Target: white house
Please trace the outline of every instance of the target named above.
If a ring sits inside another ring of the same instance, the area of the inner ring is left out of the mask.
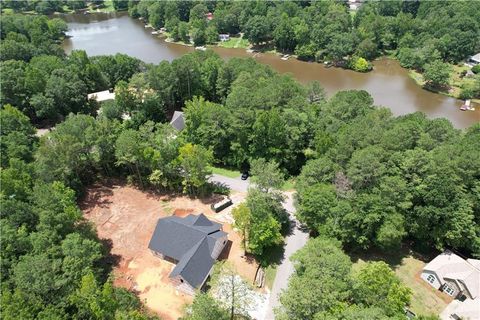
[[[446,314],[442,314],[442,319],[459,319],[480,320],[480,260],[474,259],[464,259],[457,255],[447,250],[435,258],[425,266],[422,272],[421,277],[433,287],[457,299],[448,306],[446,310]]]
[[[478,53],[477,54],[470,57],[468,62],[473,65],[476,65],[480,64],[480,52]]]
[[[107,90],[103,90],[105,91],[96,92],[88,94],[87,97],[89,99],[93,99],[99,102],[101,102],[115,99],[115,94],[113,91]]]

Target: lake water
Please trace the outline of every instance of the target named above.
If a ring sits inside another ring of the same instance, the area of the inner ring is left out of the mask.
[[[374,71],[367,73],[359,73],[338,68],[325,68],[322,64],[305,62],[292,59],[287,61],[281,60],[279,56],[272,54],[256,54],[248,53],[243,49],[228,49],[215,47],[212,49],[225,59],[233,57],[254,57],[257,61],[269,65],[280,73],[290,73],[301,82],[305,83],[314,80],[318,80],[330,95],[340,90],[355,89],[363,89],[369,92],[373,97],[376,105],[389,107],[396,116],[417,111],[422,111],[432,118],[439,117],[446,117],[458,128],[465,128],[480,121],[480,110],[463,112],[459,110],[462,101],[449,97],[424,90],[409,77],[407,70],[401,68],[397,61],[389,59],[381,59],[374,62]],[[125,13],[97,13],[88,15],[76,14],[62,16],[68,23],[70,38],[64,41],[63,47],[67,53],[77,49],[85,50],[89,56],[121,53],[125,53],[150,63],[157,63],[163,60],[171,61],[179,56],[194,51],[192,47],[169,43],[165,42],[163,38],[151,34],[152,29],[145,28],[143,22],[131,18]]]

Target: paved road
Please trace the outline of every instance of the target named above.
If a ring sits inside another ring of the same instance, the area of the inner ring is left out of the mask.
[[[217,174],[212,174],[212,175],[209,180],[209,181],[223,184],[227,186],[232,190],[238,191],[241,192],[247,192],[249,184],[249,179],[247,180],[241,180],[240,177],[236,178],[231,178]]]
[[[294,215],[296,210],[293,204],[293,192],[284,192],[285,197],[286,199],[283,205],[289,214],[290,216],[291,224],[294,225],[290,234],[285,239],[285,246],[284,259],[278,267],[276,276],[271,290],[267,313],[264,320],[275,320],[273,309],[280,306],[278,296],[282,290],[287,288],[289,277],[293,274],[294,270],[293,264],[290,260],[290,256],[305,245],[308,239],[308,233],[301,229],[299,224]],[[243,192],[248,191],[249,180],[244,181],[239,178],[231,178],[223,176],[217,174],[213,174],[210,180],[224,184],[232,190]]]

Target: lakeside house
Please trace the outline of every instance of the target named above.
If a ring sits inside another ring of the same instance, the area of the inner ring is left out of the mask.
[[[89,100],[91,99],[101,102],[115,99],[115,92],[114,94],[113,90],[103,90],[105,91],[96,92],[88,94],[87,97]]]
[[[480,320],[480,260],[474,259],[464,259],[457,255],[447,250],[435,258],[425,266],[420,277],[435,288],[456,299],[446,308],[446,312],[442,313],[442,319],[461,319]]]
[[[222,42],[228,41],[230,39],[230,35],[228,34],[219,34],[219,40]]]
[[[175,285],[177,289],[188,294],[194,295],[196,290],[202,288],[212,271],[214,263],[224,248],[228,240],[228,234],[222,230],[222,225],[211,221],[204,214],[195,215],[191,214],[183,218],[175,216],[171,216],[159,219],[149,244],[148,246],[154,255],[168,261],[176,264],[169,276],[171,282]]]
[[[470,57],[468,61],[471,65],[476,65],[480,64],[480,52]]]
[[[177,130],[178,131],[180,131],[184,129],[185,125],[184,113],[180,111],[175,111],[172,118],[170,122],[171,126]]]

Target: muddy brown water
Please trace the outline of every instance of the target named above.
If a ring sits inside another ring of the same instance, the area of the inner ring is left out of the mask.
[[[385,58],[374,62],[374,71],[367,73],[359,73],[338,68],[325,68],[322,64],[291,59],[287,61],[281,60],[278,55],[267,53],[249,53],[243,49],[230,49],[214,47],[213,50],[225,59],[236,57],[252,57],[261,63],[269,65],[280,73],[290,73],[298,80],[304,83],[314,80],[318,80],[330,95],[340,90],[355,89],[363,89],[369,92],[373,97],[376,105],[389,107],[394,115],[401,115],[417,111],[421,111],[431,118],[444,117],[448,119],[458,128],[465,128],[480,121],[480,107],[475,111],[461,112],[459,108],[463,101],[424,90],[409,77],[406,69],[401,68],[397,61]],[[157,63],[163,60],[170,61],[194,50],[194,48],[165,42],[163,38],[150,34],[153,30],[145,27],[141,21],[130,18],[126,13],[93,13],[88,15],[82,14],[76,14],[66,15],[61,17],[67,21],[69,29],[68,34],[72,36],[64,41],[63,48],[68,53],[76,49],[81,49],[86,51],[89,56],[98,55],[124,53],[138,58],[149,63]]]

